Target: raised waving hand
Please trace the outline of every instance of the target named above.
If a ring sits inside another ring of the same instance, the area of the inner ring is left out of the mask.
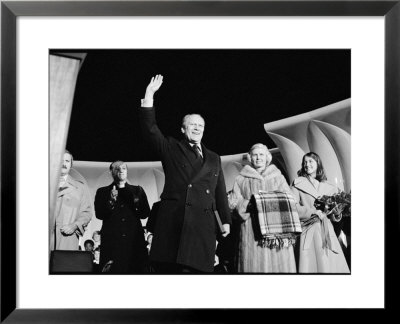
[[[146,99],[153,99],[154,94],[161,86],[163,82],[163,76],[159,74],[153,77],[152,78],[146,89],[145,98]]]

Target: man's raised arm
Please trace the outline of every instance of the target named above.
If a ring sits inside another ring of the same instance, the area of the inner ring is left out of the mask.
[[[139,110],[139,119],[144,139],[150,143],[157,153],[161,153],[165,151],[167,147],[167,142],[164,136],[157,126],[155,115],[155,109],[153,109],[154,94],[156,93],[161,86],[163,81],[163,75],[155,75],[151,80],[146,89],[145,96],[141,101],[141,107]]]
[[[154,94],[161,86],[163,82],[163,76],[159,74],[154,77],[152,77],[152,78],[146,89],[145,96],[142,102],[141,106],[147,108],[153,107]]]

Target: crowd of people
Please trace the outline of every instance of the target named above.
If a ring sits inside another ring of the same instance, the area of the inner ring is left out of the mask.
[[[210,273],[350,273],[350,268],[326,210],[317,209],[314,205],[315,200],[322,195],[332,195],[340,190],[328,182],[320,156],[315,151],[305,154],[299,167],[298,177],[289,185],[281,172],[272,162],[272,156],[266,145],[258,143],[252,146],[248,153],[249,164],[244,166],[235,180],[232,190],[227,193],[220,157],[206,147],[202,141],[205,124],[203,117],[198,114],[189,114],[184,117],[181,124],[182,140],[166,137],[158,127],[154,105],[154,96],[163,83],[163,76],[157,75],[151,79],[139,108],[139,116],[143,137],[158,155],[164,169],[165,185],[159,201],[150,208],[144,188],[128,183],[128,167],[124,161],[115,161],[108,167],[113,180],[109,185],[98,189],[95,196],[93,211],[87,186],[68,175],[73,162],[72,153],[65,151],[57,200],[55,221],[50,248],[56,250],[79,250],[79,239],[83,234],[93,214],[102,221],[102,229],[93,233],[92,239],[84,241],[84,250],[93,252],[94,271],[99,273],[126,274],[155,273],[159,274]],[[141,220],[147,219],[146,226],[142,226]]]

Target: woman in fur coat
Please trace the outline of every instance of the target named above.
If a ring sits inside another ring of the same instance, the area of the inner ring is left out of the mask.
[[[338,192],[338,188],[328,182],[325,173],[320,157],[315,152],[309,152],[303,156],[301,169],[298,172],[299,177],[294,180],[291,187],[294,197],[298,203],[297,208],[302,227],[302,233],[300,238],[299,269],[299,273],[350,273],[349,269],[339,242],[334,231],[333,225],[324,212],[317,210],[314,206],[315,199],[323,195],[330,196]]]
[[[262,144],[255,144],[250,148],[249,155],[251,165],[244,166],[239,175],[236,177],[232,193],[229,197],[229,202],[231,209],[236,209],[236,215],[238,215],[241,222],[240,227],[238,248],[236,260],[237,266],[237,271],[241,273],[267,273],[296,272],[296,266],[293,247],[292,245],[272,248],[267,247],[263,247],[255,237],[253,227],[252,217],[248,209],[250,199],[253,194],[257,194],[261,191],[279,191],[291,194],[290,188],[281,172],[275,165],[271,164],[272,156],[267,147]]]

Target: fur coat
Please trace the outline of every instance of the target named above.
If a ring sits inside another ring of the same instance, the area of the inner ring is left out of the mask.
[[[283,272],[296,272],[295,257],[294,259],[293,245],[286,248],[276,248],[272,249],[260,246],[258,241],[254,238],[253,222],[251,214],[247,210],[248,205],[252,195],[261,191],[281,191],[291,194],[290,188],[280,170],[274,165],[270,163],[262,173],[258,173],[254,168],[248,165],[244,166],[239,175],[236,177],[232,193],[229,198],[229,203],[231,208],[236,210],[241,222],[240,226],[236,260],[238,272],[243,272],[247,273],[254,272],[261,273],[272,272],[276,273]]]

